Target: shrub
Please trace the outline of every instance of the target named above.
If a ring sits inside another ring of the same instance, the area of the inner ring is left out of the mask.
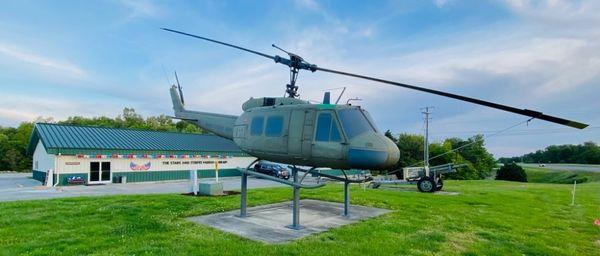
[[[522,167],[517,165],[513,163],[509,163],[511,164],[506,164],[499,169],[496,174],[496,180],[503,180],[512,181],[527,182],[527,175]]]

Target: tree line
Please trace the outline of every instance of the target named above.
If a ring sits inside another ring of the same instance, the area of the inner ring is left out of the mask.
[[[600,164],[600,146],[593,142],[587,142],[577,145],[568,144],[566,145],[551,145],[542,150],[538,150],[534,152],[519,156],[504,158],[500,158],[498,162],[505,163],[521,162],[528,163],[563,163],[586,164]]]
[[[38,122],[77,125],[92,126],[112,128],[124,128],[148,130],[163,131],[174,131],[188,133],[202,133],[202,130],[193,124],[183,121],[174,122],[170,117],[164,115],[152,116],[145,118],[135,112],[134,108],[124,108],[122,113],[114,118],[107,117],[103,116],[90,118],[78,116],[70,117],[63,121],[56,122],[51,118],[39,118],[32,122],[23,122],[17,127],[0,127],[0,171],[30,171],[31,167],[32,157],[26,155],[26,151],[34,124]]]
[[[0,127],[0,171],[6,170],[27,171],[31,170],[31,156],[26,156],[26,150],[35,122],[42,122],[115,128],[125,128],[164,131],[174,131],[188,133],[204,133],[201,129],[190,123],[183,121],[173,121],[169,116],[161,115],[144,118],[132,108],[125,108],[120,115],[114,118],[104,116],[90,118],[78,116],[70,117],[63,121],[56,122],[51,118],[39,118],[33,122],[23,122],[17,127]],[[456,179],[483,179],[489,176],[496,165],[494,157],[488,152],[482,135],[477,135],[467,139],[455,138],[448,138],[443,141],[430,143],[430,166],[449,163],[464,164],[455,172],[447,175],[447,178]],[[591,141],[580,145],[558,145],[550,146],[545,149],[517,157],[498,159],[503,163],[519,162],[534,163],[567,163],[600,164],[600,147]],[[384,134],[394,141],[399,148],[401,157],[398,163],[388,171],[398,170],[404,167],[423,166],[424,139],[422,135],[409,134],[403,133],[395,137],[389,130]]]
[[[440,165],[448,163],[461,164],[464,166],[458,168],[456,172],[445,175],[446,178],[455,179],[483,179],[489,176],[496,165],[496,161],[491,153],[489,153],[485,147],[484,139],[482,135],[477,135],[465,140],[460,138],[448,138],[441,142],[429,143],[430,161],[430,166]],[[408,134],[404,133],[396,137],[389,130],[384,134],[396,143],[400,151],[400,161],[389,171],[398,170],[405,167],[423,166],[424,138],[422,135]],[[396,173],[400,178],[403,171],[397,171]]]

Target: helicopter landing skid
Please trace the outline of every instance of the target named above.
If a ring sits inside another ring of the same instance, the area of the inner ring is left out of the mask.
[[[241,190],[240,213],[238,217],[242,218],[247,217],[247,179],[249,175],[258,177],[291,186],[293,189],[293,205],[292,218],[293,216],[292,224],[286,227],[292,229],[299,230],[303,228],[299,222],[299,211],[300,203],[299,205],[300,198],[299,193],[301,188],[312,189],[322,187],[326,184],[322,184],[310,185],[302,184],[303,179],[299,180],[297,168],[292,168],[293,181],[289,181],[254,171],[250,167],[260,160],[258,159],[254,161],[245,169],[239,168],[237,169],[242,173],[241,182]]]
[[[344,175],[344,178],[328,174],[318,173],[316,175],[338,181],[344,182],[344,208],[343,217],[350,217],[349,208],[350,203],[349,185],[352,183],[362,183],[367,182],[373,179],[369,177],[362,179],[349,179],[347,174],[345,170],[341,170]],[[314,167],[309,170],[298,168],[291,166],[287,166],[293,170],[305,172],[305,173],[302,179],[308,174],[315,169]]]

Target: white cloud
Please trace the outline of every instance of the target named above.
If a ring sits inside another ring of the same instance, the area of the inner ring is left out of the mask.
[[[162,17],[164,14],[163,9],[156,5],[153,1],[149,0],[121,0],[120,2],[124,5],[128,7],[131,11],[128,17],[129,19],[138,18],[151,18]]]
[[[33,64],[33,67],[43,72],[55,74],[61,74],[67,77],[82,79],[87,77],[87,72],[78,66],[67,61],[54,59],[33,53],[27,51],[23,49],[8,45],[0,42],[0,54],[22,63]]]
[[[6,125],[13,126],[24,121],[33,121],[40,117],[51,117],[57,120],[63,120],[70,116],[80,115],[90,117],[98,116],[102,115],[115,116],[121,111],[122,107],[109,104],[105,104],[92,99],[88,101],[76,101],[71,98],[61,98],[49,97],[45,95],[26,95],[15,93],[4,93],[0,95],[0,125]]]
[[[541,22],[547,25],[572,25],[576,23],[587,23],[600,20],[600,16],[597,15],[600,7],[600,2],[593,0],[574,1],[560,0],[537,1],[527,0],[506,0],[507,5],[517,14],[528,19]]]
[[[319,4],[314,0],[295,0],[296,5],[300,7],[308,9],[312,11],[321,11],[321,8]]]
[[[443,7],[451,1],[452,0],[434,0],[434,4],[439,8],[442,8]]]

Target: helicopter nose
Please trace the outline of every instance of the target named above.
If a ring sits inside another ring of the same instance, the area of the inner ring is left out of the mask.
[[[399,159],[399,151],[396,145],[391,140],[384,136],[376,133],[368,133],[356,137],[351,140],[347,160],[349,165],[353,168],[365,169],[386,168],[395,165]]]

